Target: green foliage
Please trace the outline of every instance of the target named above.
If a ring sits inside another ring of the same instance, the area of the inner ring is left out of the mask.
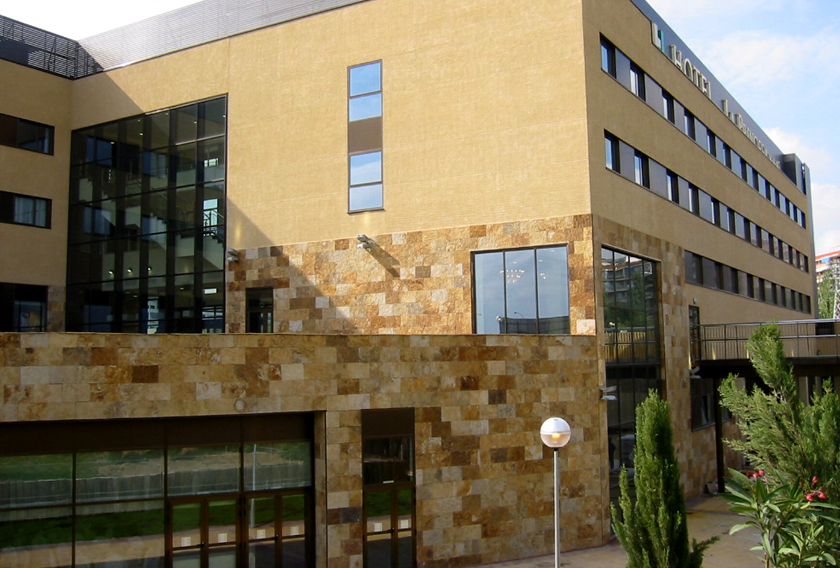
[[[825,495],[815,477],[809,485],[789,482],[782,474],[765,475],[763,471],[754,476],[747,476],[730,468],[731,477],[727,485],[728,493],[721,495],[730,502],[730,510],[748,518],[748,522],[731,527],[730,534],[748,527],[755,527],[762,534],[760,544],[751,549],[764,552],[765,568],[823,568],[837,565],[840,542],[840,508],[820,501]]]
[[[701,567],[704,552],[717,538],[700,543],[693,541],[689,551],[688,533],[683,493],[679,483],[680,472],[673,448],[673,437],[668,403],[661,400],[656,391],[650,391],[649,395],[636,410],[635,486],[636,492],[635,502],[631,501],[628,472],[624,468],[621,473],[619,506],[622,514],[612,505],[612,516],[616,534],[627,555],[627,568],[697,568]]]
[[[832,319],[834,316],[835,289],[836,283],[832,272],[829,269],[823,276],[818,285],[818,317],[822,319]]]
[[[824,385],[824,392],[814,397],[811,405],[805,405],[799,398],[797,380],[785,358],[777,325],[766,325],[755,331],[746,346],[754,367],[768,388],[768,393],[756,387],[750,394],[740,387],[731,375],[720,387],[722,404],[731,410],[743,435],[743,440],[727,440],[729,446],[746,454],[757,468],[773,471],[794,482],[807,484],[814,475],[823,481],[829,501],[840,505],[840,399],[828,384]]]

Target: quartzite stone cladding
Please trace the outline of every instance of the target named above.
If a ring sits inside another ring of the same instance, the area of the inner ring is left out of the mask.
[[[330,567],[361,567],[362,541],[361,411],[365,409],[415,407],[418,553],[419,566],[468,566],[550,553],[553,537],[551,457],[537,436],[541,422],[551,415],[564,416],[574,428],[572,443],[562,452],[563,484],[563,545],[566,550],[602,545],[608,537],[605,421],[598,381],[596,336],[579,336],[377,335],[135,335],[46,333],[42,334],[0,334],[1,418],[3,422],[216,415],[275,412],[316,412],[316,501],[325,513],[317,512],[318,544]]]

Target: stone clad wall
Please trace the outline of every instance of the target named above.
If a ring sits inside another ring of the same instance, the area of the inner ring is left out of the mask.
[[[371,333],[402,334],[443,333],[466,334],[472,332],[472,252],[550,245],[568,245],[570,325],[573,334],[595,334],[591,216],[586,215],[566,217],[369,236],[377,243],[369,249],[360,249],[355,234],[343,239],[240,250],[240,261],[227,263],[227,331],[233,333],[245,332],[245,297],[247,288],[274,288],[275,331],[314,333]]]
[[[572,441],[561,453],[564,550],[602,545],[609,537],[607,506],[605,402],[600,401],[596,336],[505,336],[227,335],[0,334],[0,418],[3,422],[215,415],[276,412],[316,412],[316,493],[319,555],[320,565],[340,568],[361,566],[362,542],[361,411],[365,409],[415,407],[418,555],[420,567],[466,566],[548,554],[553,548],[552,459],[537,437],[541,422],[550,415],[564,416],[573,427]]]

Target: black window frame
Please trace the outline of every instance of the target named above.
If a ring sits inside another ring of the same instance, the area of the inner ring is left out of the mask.
[[[34,227],[38,228],[51,229],[52,203],[52,199],[29,195],[4,191],[0,191],[0,222],[9,224]],[[31,220],[21,220],[16,217],[17,204],[20,199],[32,200],[35,207],[31,207]],[[37,222],[38,211],[40,210],[37,204],[43,205],[44,215],[44,220],[43,225]]]
[[[9,115],[0,113],[0,145],[34,152],[47,155],[54,155],[55,127],[45,124]],[[26,129],[30,129],[39,134],[33,140],[26,136]],[[35,147],[30,147],[33,143]]]

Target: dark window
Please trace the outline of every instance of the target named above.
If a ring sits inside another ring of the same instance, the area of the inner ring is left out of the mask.
[[[0,283],[0,331],[11,332],[34,332],[47,330],[47,300],[48,288],[44,286],[4,283]]]
[[[44,228],[51,228],[51,200],[42,198],[0,191],[0,222],[25,225]]]
[[[698,189],[697,193],[698,197],[698,213],[701,218],[712,223],[715,223],[714,210],[714,201],[712,197],[704,191]]]
[[[140,333],[221,333],[224,321],[225,220],[225,197],[226,99],[221,97],[77,130],[72,133],[67,288],[67,331],[135,332]]]
[[[675,123],[675,113],[674,100],[672,96],[667,92],[663,91],[662,96],[662,102],[663,106],[662,111],[665,118],[672,123]]]
[[[605,159],[606,167],[618,173],[621,171],[620,165],[619,146],[619,140],[610,134],[605,134]]]
[[[634,179],[636,183],[646,188],[650,188],[649,161],[648,157],[637,151],[634,156]]]
[[[639,68],[633,64],[631,64],[630,73],[630,89],[635,95],[643,100],[646,98],[645,83],[645,73]]]
[[[693,115],[686,109],[684,116],[684,133],[689,136],[693,140],[695,140],[696,129],[695,126],[695,119]]]
[[[54,127],[3,114],[0,114],[0,144],[46,154],[53,154]]]
[[[416,565],[415,464],[414,409],[362,410],[363,505],[364,519],[364,567],[369,568],[409,568]]]
[[[602,36],[601,41],[601,62],[602,70],[606,72],[615,78],[617,74],[616,69],[616,48]]]
[[[668,199],[675,203],[679,203],[679,185],[678,176],[673,172],[669,170],[667,173],[667,185]]]
[[[474,281],[475,333],[488,334],[510,333],[517,334],[569,334],[568,272],[566,246],[549,247],[478,253],[474,254]]]
[[[695,214],[695,215],[699,215],[700,211],[700,207],[699,196],[700,190],[695,186],[689,183],[689,193],[688,210]]]
[[[258,288],[256,289],[247,289],[246,294],[247,313],[246,328],[246,332],[251,333],[273,333],[273,289],[269,288]]]
[[[703,272],[702,257],[694,253],[685,250],[684,258],[685,264],[686,283],[701,285],[702,284],[703,278]]]
[[[348,153],[349,173],[348,208],[349,212],[380,209],[384,207],[382,152],[382,62],[372,62],[348,68]]]
[[[707,150],[712,156],[717,157],[717,144],[716,139],[717,141],[715,134],[711,130],[707,130]]]
[[[660,333],[657,265],[653,262],[605,247],[601,251],[601,262],[603,294],[607,387],[614,387],[616,400],[607,401],[610,486],[616,487],[621,466],[632,467],[635,425],[635,408],[648,395],[648,389],[660,389]]]

